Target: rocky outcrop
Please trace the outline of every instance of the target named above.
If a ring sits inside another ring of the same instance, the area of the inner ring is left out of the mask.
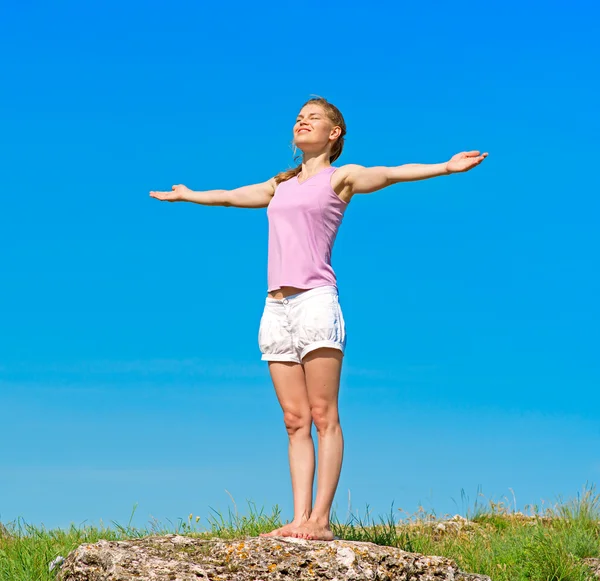
[[[404,581],[491,581],[488,576],[461,572],[452,559],[439,556],[427,556],[373,543],[340,540],[328,541],[305,540],[292,537],[247,537],[241,540],[205,539],[176,535],[164,535],[124,541],[111,541],[101,540],[96,543],[82,545],[68,555],[57,574],[57,581],[232,581],[268,581],[301,580],[356,581],[382,579]]]
[[[581,560],[589,567],[591,574],[600,580],[600,558],[588,557]]]

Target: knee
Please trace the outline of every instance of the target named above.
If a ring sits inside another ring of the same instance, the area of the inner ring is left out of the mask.
[[[311,413],[307,411],[306,413],[284,412],[284,423],[289,436],[292,436],[298,434],[310,434],[312,422]]]
[[[339,417],[337,409],[326,407],[313,407],[311,411],[312,419],[318,432],[320,433],[324,433],[339,426]]]

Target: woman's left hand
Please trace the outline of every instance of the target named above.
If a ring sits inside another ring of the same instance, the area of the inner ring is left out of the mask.
[[[463,152],[456,154],[447,162],[446,167],[448,172],[451,173],[465,172],[480,164],[488,154],[487,152],[480,155],[480,151],[470,151],[468,152]]]

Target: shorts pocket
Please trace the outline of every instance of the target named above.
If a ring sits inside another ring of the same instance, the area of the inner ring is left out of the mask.
[[[258,345],[261,352],[265,354],[267,346],[266,340],[267,342],[269,335],[269,325],[272,324],[272,317],[268,310],[265,309],[262,316],[259,324],[258,337]]]
[[[341,306],[339,302],[339,297],[338,299],[337,295],[335,300],[336,304],[338,320],[338,324],[340,339],[339,339],[345,347],[346,341],[346,331],[345,322]]]
[[[305,342],[307,343],[326,340],[337,341],[340,334],[340,319],[338,313],[338,303],[335,295],[331,294],[315,296],[314,299],[306,301],[303,305],[303,311],[300,320],[299,330]]]

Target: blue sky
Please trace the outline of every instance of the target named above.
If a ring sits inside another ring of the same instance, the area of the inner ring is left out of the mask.
[[[339,106],[349,127],[344,152],[336,164],[389,165],[443,162],[459,151],[479,149],[490,156],[469,173],[398,185],[351,200],[332,254],[348,335],[340,391],[340,415],[345,441],[344,462],[334,505],[337,518],[389,515],[419,510],[465,515],[467,508],[503,499],[519,511],[573,497],[600,478],[599,210],[597,81],[598,45],[593,41],[599,8],[591,3],[518,3],[511,0],[500,5],[372,4],[211,3],[11,3],[0,14],[1,77],[0,130],[0,522],[24,521],[49,528],[128,521],[137,502],[133,526],[145,527],[153,517],[165,525],[194,513],[206,527],[212,512],[248,514],[250,501],[267,513],[277,504],[285,521],[293,516],[285,427],[266,364],[260,360],[257,336],[267,286],[267,210],[171,204],[148,197],[179,182],[195,190],[228,189],[265,180],[292,165],[291,128],[301,105],[315,93]]]

